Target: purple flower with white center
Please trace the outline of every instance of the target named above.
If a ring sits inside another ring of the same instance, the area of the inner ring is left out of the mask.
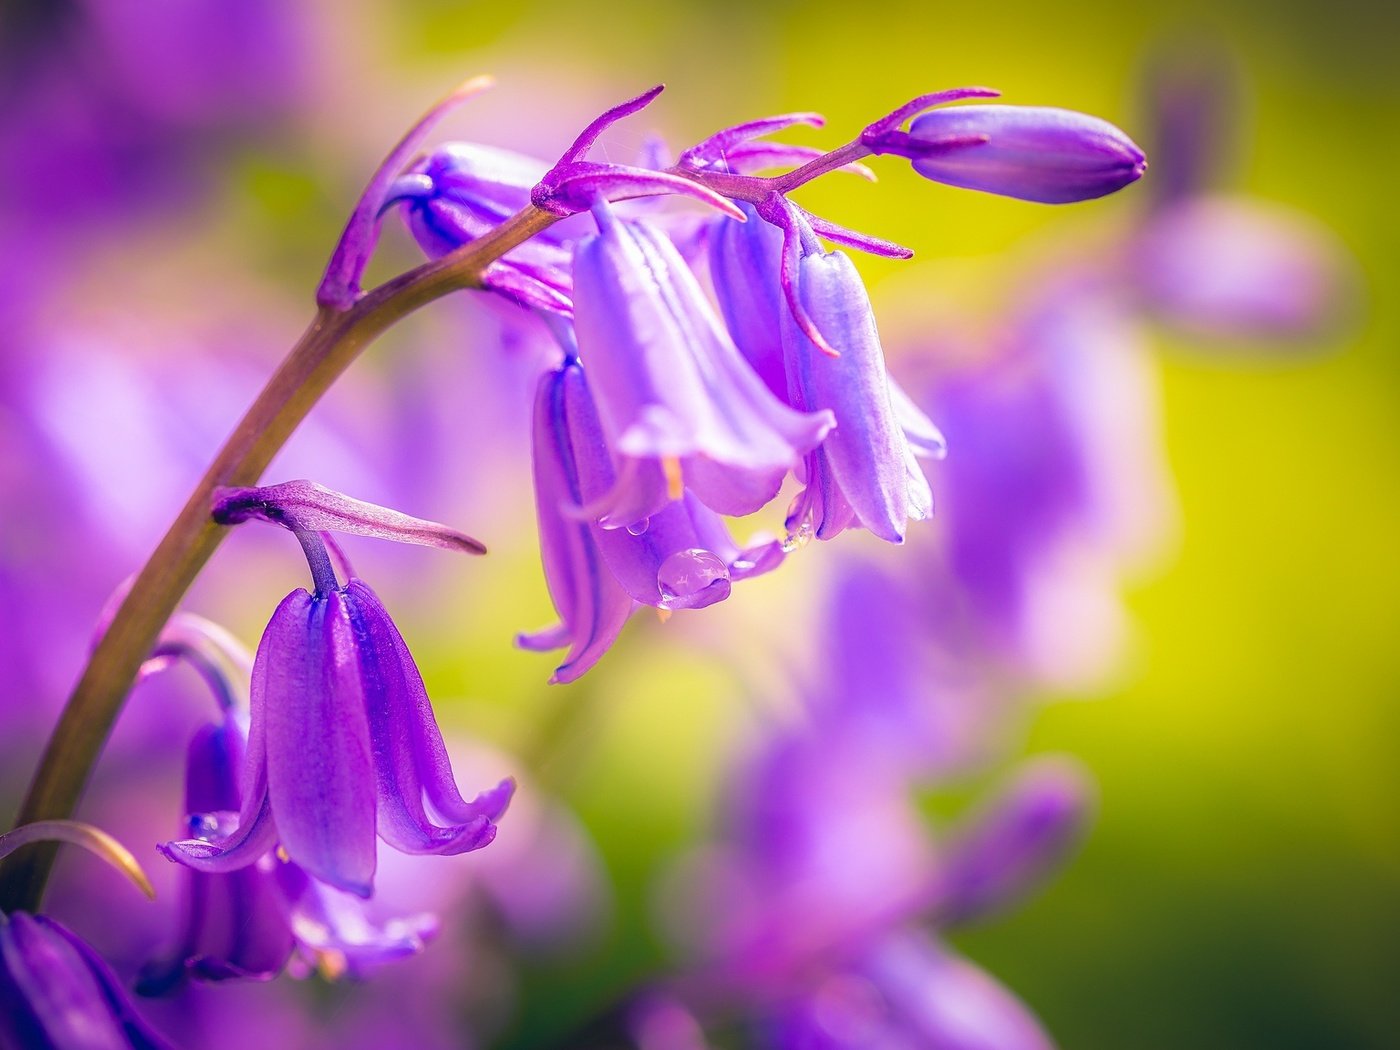
[[[619,485],[591,507],[606,526],[633,526],[680,497],[683,486],[718,513],[740,515],[758,510],[775,496],[786,473],[827,434],[834,422],[829,411],[797,412],[775,398],[736,348],[686,265],[666,238],[645,222],[622,220],[601,202],[594,210],[600,232],[576,245],[574,266],[575,318],[579,356],[587,368],[607,442],[619,461]]]
[[[376,834],[402,853],[453,855],[489,844],[514,786],[509,779],[468,802],[461,796],[421,678],[407,648],[377,596],[358,578],[340,586],[325,546],[315,530],[333,529],[458,550],[481,551],[480,544],[451,529],[356,501],[305,481],[264,488],[219,490],[213,516],[224,524],[256,517],[289,527],[304,546],[315,582],[315,593],[295,590],[277,608],[259,646],[252,673],[250,729],[240,811],[209,814],[199,825],[204,836],[162,846],[168,857],[201,871],[228,872],[253,864],[278,841],[289,858],[322,882],[366,898],[372,893]]]
[[[929,179],[951,185],[1035,202],[1057,204],[1093,199],[1113,193],[1141,177],[1147,167],[1143,152],[1119,129],[1102,119],[1059,108],[994,105],[974,105],[939,108],[941,103],[972,94],[996,94],[981,88],[964,92],[951,92],[916,100],[867,128],[859,140],[872,154],[893,153],[909,158],[915,170]],[[912,116],[908,133],[898,127]]]
[[[555,628],[518,637],[520,645],[537,651],[569,646],[569,653],[550,681],[571,682],[591,667],[612,644],[636,604],[666,610],[702,608],[728,598],[733,581],[771,571],[783,558],[782,548],[775,540],[739,550],[719,517],[688,491],[634,528],[606,528],[587,519],[584,509],[617,488],[617,478],[597,409],[582,364],[572,360],[540,380],[534,411],[534,470],[542,559],[550,594],[562,622]]]

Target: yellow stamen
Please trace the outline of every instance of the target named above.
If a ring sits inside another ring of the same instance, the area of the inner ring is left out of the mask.
[[[317,951],[316,969],[323,979],[330,981],[336,981],[348,972],[348,961],[344,953],[331,949]]]
[[[669,500],[679,500],[683,494],[683,484],[682,469],[680,459],[675,456],[662,456],[661,461],[663,470],[667,485],[667,495]]]

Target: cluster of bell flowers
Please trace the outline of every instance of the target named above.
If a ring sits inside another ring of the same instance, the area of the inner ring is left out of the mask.
[[[821,124],[814,114],[783,115],[726,128],[682,152],[675,164],[644,167],[587,161],[587,152],[607,125],[648,105],[658,88],[603,114],[554,165],[488,147],[458,143],[431,152],[383,188],[381,208],[397,204],[424,251],[436,258],[475,240],[528,202],[562,217],[590,212],[595,230],[564,223],[514,250],[488,270],[483,285],[544,320],[560,346],[555,367],[540,378],[533,425],[537,513],[547,583],[561,622],[553,629],[519,636],[526,647],[569,649],[553,680],[572,681],[597,663],[636,607],[699,608],[727,598],[733,582],[774,568],[808,536],[829,540],[847,528],[863,528],[891,543],[902,543],[909,523],[932,513],[932,493],[917,458],[944,454],[940,432],[888,374],[870,299],[850,256],[823,241],[895,258],[910,251],[809,214],[787,198],[789,192],[832,170],[865,172],[862,157],[900,155],[934,181],[1035,201],[1059,203],[1100,197],[1135,181],[1146,167],[1142,153],[1121,131],[1098,119],[1058,109],[980,104],[943,108],[947,103],[997,94],[985,89],[962,89],[920,97],[866,127],[855,140],[829,153],[766,141],[766,136],[798,123]],[[786,537],[736,544],[720,517],[756,513],[774,500],[790,473],[802,487],[785,518]],[[663,223],[635,198],[665,193],[699,199],[721,215]],[[778,165],[799,165],[785,175],[765,179],[751,173]],[[713,299],[701,285],[707,270]]]

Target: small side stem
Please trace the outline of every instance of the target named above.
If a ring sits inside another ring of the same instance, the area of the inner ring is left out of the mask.
[[[345,309],[322,308],[243,417],[134,582],[106,632],[98,642],[51,735],[16,820],[16,826],[70,817],[141,665],[154,648],[160,632],[190,585],[220,544],[227,530],[210,519],[211,502],[215,488],[255,485],[272,458],[329,387],[373,340],[410,312],[454,290],[479,286],[488,265],[557,220],[529,205],[487,235],[442,258],[420,266],[376,288]],[[0,863],[0,911],[37,910],[55,856],[54,846],[47,843],[23,847]]]

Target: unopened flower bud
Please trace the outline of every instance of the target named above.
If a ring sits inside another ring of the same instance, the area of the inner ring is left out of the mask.
[[[1147,166],[1143,153],[1121,130],[1104,120],[1061,108],[971,105],[931,110],[913,119],[907,136],[884,143],[886,150],[909,157],[915,169],[927,178],[949,185],[1044,203],[1066,203],[1097,198],[1116,191],[1141,177]]]

